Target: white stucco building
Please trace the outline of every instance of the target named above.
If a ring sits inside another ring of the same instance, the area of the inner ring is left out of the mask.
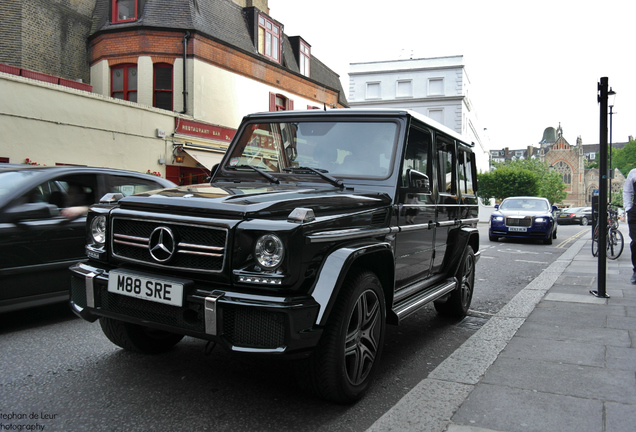
[[[348,101],[351,107],[398,108],[409,109],[427,116],[461,134],[470,142],[474,142],[478,171],[488,171],[489,143],[483,127],[479,125],[475,109],[470,98],[470,81],[462,55],[445,57],[354,63],[350,64],[350,81]]]

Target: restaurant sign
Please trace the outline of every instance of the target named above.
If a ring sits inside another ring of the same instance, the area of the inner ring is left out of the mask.
[[[195,121],[177,118],[176,119],[175,133],[194,136],[219,141],[230,143],[236,132],[235,129],[228,128]]]

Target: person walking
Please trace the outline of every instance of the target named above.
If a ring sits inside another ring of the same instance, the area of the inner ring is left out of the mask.
[[[634,193],[636,178],[636,167],[629,172],[629,173],[625,182],[623,190],[623,205],[627,215],[629,234],[631,240],[630,245],[631,257],[633,270],[633,274],[630,280],[631,284],[636,284],[636,207],[634,204]]]

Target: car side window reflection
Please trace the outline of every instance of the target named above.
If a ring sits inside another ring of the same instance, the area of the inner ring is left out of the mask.
[[[109,178],[109,192],[121,193],[125,196],[141,193],[160,188],[156,183],[142,179],[123,176],[117,176]]]

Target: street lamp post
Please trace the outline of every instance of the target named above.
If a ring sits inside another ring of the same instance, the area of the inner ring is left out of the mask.
[[[602,77],[598,86],[598,101],[600,104],[600,144],[599,155],[600,159],[599,164],[599,191],[598,214],[597,225],[599,229],[598,266],[598,289],[589,292],[595,296],[602,298],[609,298],[606,292],[606,265],[607,219],[608,187],[607,177],[608,169],[607,161],[608,139],[607,121],[608,113],[608,77]]]

